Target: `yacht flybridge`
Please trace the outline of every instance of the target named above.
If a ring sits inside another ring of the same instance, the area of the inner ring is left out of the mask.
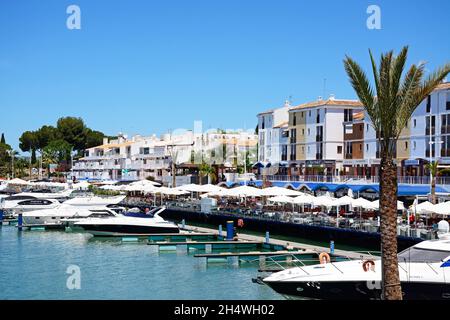
[[[373,260],[358,260],[327,263],[309,266],[301,266],[288,269],[275,273],[263,279],[263,282],[279,293],[289,297],[312,299],[381,299],[381,260],[375,259]],[[405,250],[398,254],[398,263],[401,283],[404,299],[450,299],[450,239],[423,241]]]
[[[65,204],[75,206],[79,206],[92,207],[99,206],[116,205],[118,204],[125,199],[126,195],[119,195],[121,196],[107,197],[101,197],[97,196],[87,197],[76,197],[68,200],[64,202]]]
[[[88,218],[74,223],[74,227],[81,227],[86,231],[96,236],[109,236],[133,234],[144,234],[167,233],[179,233],[179,229],[177,225],[171,222],[166,221],[158,215],[165,210],[165,207],[161,207],[151,218],[146,218],[118,215],[108,218]]]

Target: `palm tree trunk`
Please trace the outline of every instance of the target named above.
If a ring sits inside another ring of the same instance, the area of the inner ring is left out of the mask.
[[[381,240],[382,268],[382,298],[386,300],[402,300],[402,294],[399,276],[397,253],[397,167],[392,158],[384,157],[381,159],[380,182],[380,190]]]
[[[431,200],[432,204],[436,204],[436,196],[435,192],[436,188],[436,179],[434,173],[432,178],[431,185]]]

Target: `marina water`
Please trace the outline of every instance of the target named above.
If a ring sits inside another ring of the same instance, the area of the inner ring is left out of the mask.
[[[268,287],[252,283],[251,279],[257,275],[258,264],[237,267],[230,264],[206,264],[202,259],[194,258],[192,254],[163,253],[153,252],[150,246],[140,243],[125,243],[120,240],[98,240],[86,233],[50,231],[28,231],[18,232],[16,228],[11,226],[2,226],[0,230],[0,299],[169,299],[210,299],[214,300],[227,299],[284,299]],[[67,269],[72,265],[80,267],[80,289],[68,289],[67,280],[72,275],[67,273]]]

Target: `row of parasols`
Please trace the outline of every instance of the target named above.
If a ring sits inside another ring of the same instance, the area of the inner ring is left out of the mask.
[[[210,184],[203,185],[191,184],[184,185],[176,188],[158,187],[157,183],[147,180],[143,180],[126,185],[112,185],[102,186],[101,189],[120,191],[130,191],[155,194],[179,196],[195,193],[199,193],[201,198],[208,197],[214,197],[255,198],[259,198],[266,197],[267,202],[280,204],[307,205],[314,207],[323,207],[327,208],[348,206],[351,208],[358,208],[368,210],[379,210],[380,205],[379,200],[371,201],[364,198],[354,198],[348,195],[339,198],[335,198],[328,194],[320,196],[315,196],[298,191],[280,187],[270,187],[261,189],[249,186],[242,186],[229,189]],[[444,215],[450,215],[450,202],[446,202],[434,205],[427,201],[417,204],[416,202],[409,208],[411,212],[421,214],[428,214],[432,213]],[[397,201],[397,209],[404,211],[406,209],[402,201]]]

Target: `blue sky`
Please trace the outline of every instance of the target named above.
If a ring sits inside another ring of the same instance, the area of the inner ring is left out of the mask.
[[[64,1],[16,0],[0,2],[0,132],[5,132],[7,142],[18,148],[18,138],[23,131],[36,129],[45,124],[54,124],[60,116],[80,116],[92,128],[113,135],[120,131],[130,134],[159,134],[175,128],[192,128],[194,120],[202,120],[205,129],[218,127],[231,129],[255,127],[257,112],[281,105],[290,95],[295,104],[317,99],[323,92],[323,78],[327,79],[326,94],[334,93],[337,98],[355,98],[343,69],[342,60],[347,53],[368,68],[368,47],[377,54],[390,49],[399,50],[405,43],[410,46],[409,64],[426,59],[430,70],[450,60],[449,22],[450,2],[446,0],[410,1],[367,1],[359,0],[333,1],[197,0],[193,1],[81,0]],[[66,29],[66,7],[76,3],[81,9],[81,30]],[[371,3],[380,6],[382,30],[366,29],[367,8]]]

